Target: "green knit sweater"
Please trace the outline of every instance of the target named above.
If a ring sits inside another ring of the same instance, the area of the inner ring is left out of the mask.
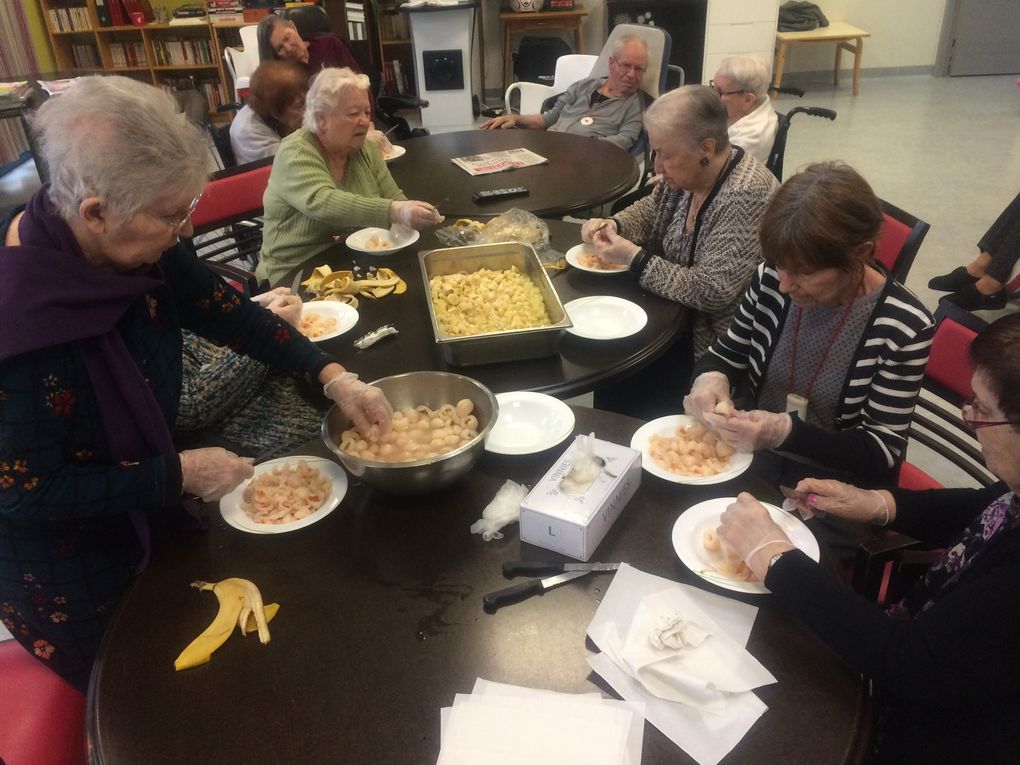
[[[365,227],[390,227],[389,208],[391,200],[407,199],[391,176],[379,151],[367,144],[351,155],[344,181],[338,186],[332,176],[321,148],[314,136],[302,128],[283,139],[277,153],[264,197],[264,220],[263,243],[256,275],[277,287],[287,272],[334,243],[333,235],[345,229]]]

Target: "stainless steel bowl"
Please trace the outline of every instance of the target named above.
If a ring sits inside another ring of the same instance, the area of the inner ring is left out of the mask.
[[[466,398],[474,403],[474,414],[478,421],[478,435],[466,444],[442,456],[413,462],[392,463],[362,459],[341,450],[338,446],[342,432],[352,427],[350,420],[335,404],[327,413],[322,424],[322,436],[327,446],[335,452],[343,465],[352,476],[385,492],[404,495],[419,495],[433,492],[449,485],[470,471],[482,454],[485,437],[494,425],[498,412],[498,404],[492,392],[479,382],[458,374],[434,371],[418,371],[383,378],[372,383],[380,388],[396,410],[426,405],[433,409]]]

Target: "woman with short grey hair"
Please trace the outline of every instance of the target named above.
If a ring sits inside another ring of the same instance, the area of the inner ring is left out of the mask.
[[[725,107],[711,87],[690,85],[666,93],[650,106],[644,117],[651,147],[655,154],[655,169],[663,178],[651,193],[609,219],[590,219],[582,228],[582,240],[591,243],[605,262],[625,266],[645,290],[689,307],[687,326],[674,346],[656,362],[622,383],[596,390],[596,405],[647,419],[680,411],[679,389],[689,384],[693,362],[726,327],[762,256],[757,233],[758,223],[779,183],[763,165],[727,140]]]
[[[173,98],[159,89],[126,77],[83,77],[65,93],[44,103],[33,116],[32,125],[53,180],[0,224],[0,474],[0,608],[5,626],[28,651],[83,692],[106,624],[135,573],[145,566],[153,549],[175,529],[199,519],[186,511],[185,496],[218,499],[252,474],[252,461],[219,447],[178,451],[170,434],[178,414],[182,382],[181,332],[184,327],[278,368],[323,383],[326,393],[367,427],[389,428],[390,408],[380,390],[364,384],[275,315],[235,293],[178,240],[193,233],[190,219],[206,180],[205,136],[181,116]]]
[[[755,56],[740,55],[724,58],[710,85],[719,95],[727,111],[728,130],[731,143],[738,145],[763,162],[768,162],[778,129],[778,117],[768,96],[768,90],[771,80],[769,68],[763,60]]]
[[[436,208],[424,201],[408,201],[393,179],[379,150],[365,145],[371,122],[367,77],[346,68],[326,68],[315,77],[307,95],[303,127],[281,141],[264,197],[265,222],[262,249],[256,275],[277,286],[293,268],[335,244],[334,236],[344,229],[401,225],[420,230],[443,220]]]

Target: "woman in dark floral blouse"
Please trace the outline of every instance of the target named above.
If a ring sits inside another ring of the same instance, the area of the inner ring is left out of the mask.
[[[145,566],[152,548],[173,530],[198,519],[184,510],[186,494],[215,500],[252,474],[251,462],[220,448],[177,452],[170,437],[182,385],[181,330],[186,328],[288,372],[303,374],[324,384],[324,392],[365,427],[388,429],[391,409],[379,390],[360,382],[284,322],[249,300],[242,300],[178,241],[191,233],[190,216],[205,183],[207,157],[204,136],[177,112],[174,100],[159,89],[122,77],[86,77],[39,109],[32,121],[52,180],[0,226],[0,440],[0,618],[19,643],[72,684],[84,691],[105,624],[135,572]]]

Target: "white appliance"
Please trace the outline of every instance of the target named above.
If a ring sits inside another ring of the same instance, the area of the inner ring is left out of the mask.
[[[473,125],[471,70],[471,36],[477,4],[473,2],[450,4],[434,4],[436,0],[424,4],[400,8],[408,14],[415,59],[416,83],[419,97],[430,104],[421,109],[422,126],[431,130],[470,129]]]

